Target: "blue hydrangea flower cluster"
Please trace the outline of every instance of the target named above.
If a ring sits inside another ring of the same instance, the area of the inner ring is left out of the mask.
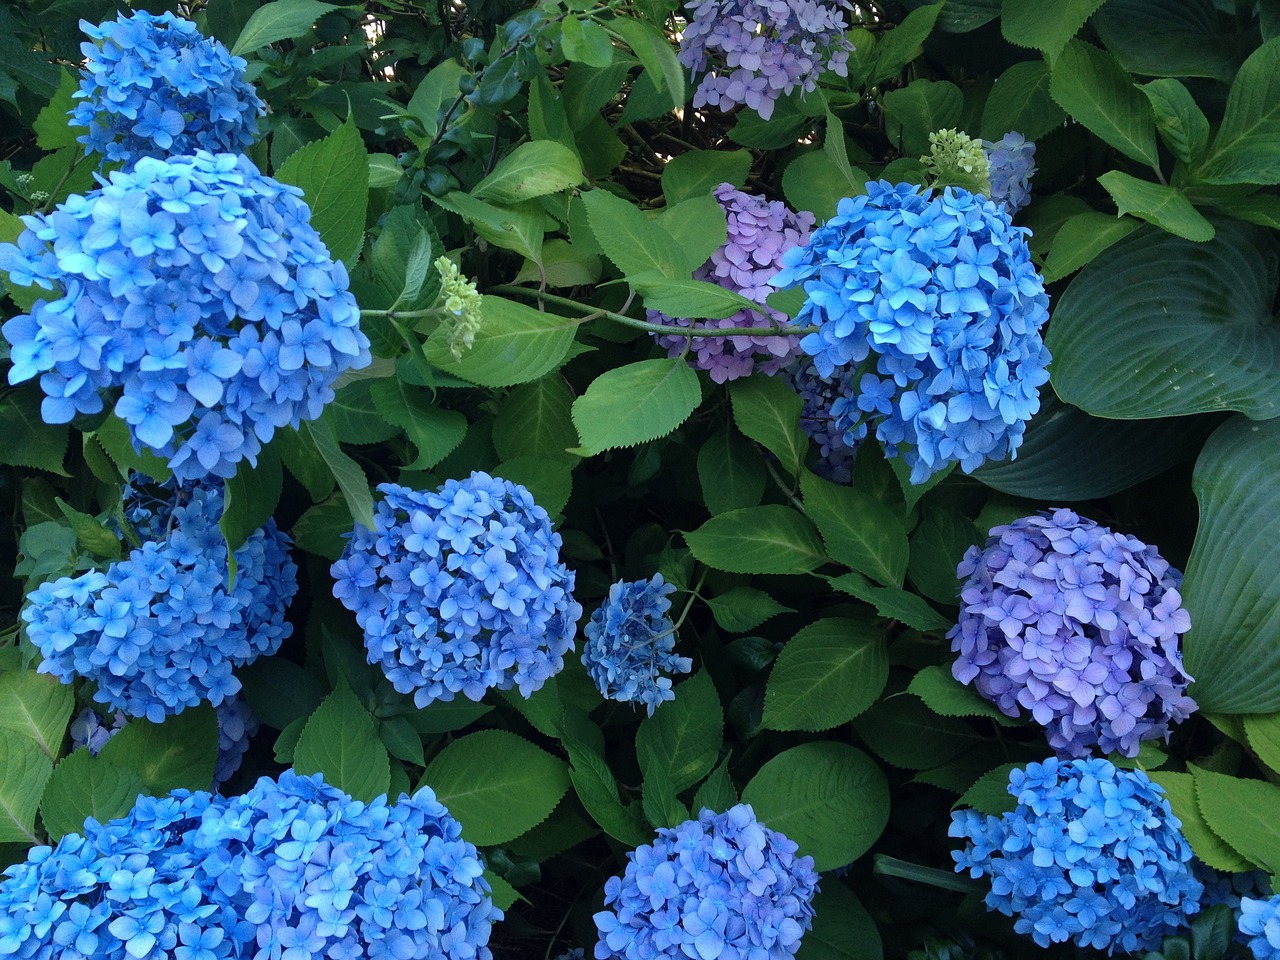
[[[71,113],[71,125],[89,128],[78,140],[90,151],[129,166],[144,157],[193,154],[200,150],[216,153],[239,153],[253,143],[258,119],[266,108],[244,77],[246,60],[233,56],[221,42],[203,37],[194,23],[166,12],[156,16],[138,10],[128,16],[96,26],[82,20],[79,25],[91,41],[80,45],[84,58],[77,96],[81,101]]]
[[[630,851],[624,875],[610,878],[605,885],[605,909],[594,916],[599,936],[594,952],[595,960],[654,960],[658,958],[716,960],[785,960],[795,954],[814,914],[812,901],[819,887],[811,856],[796,857],[797,843],[757,822],[752,806],[740,803],[721,815],[704,808],[699,817],[674,828],[658,828],[656,840]]]
[[[1004,204],[1011,217],[1030,202],[1030,181],[1036,170],[1034,164],[1035,144],[1027,141],[1018,132],[1008,132],[999,142],[982,141],[990,169],[991,200]]]
[[[1017,809],[995,818],[967,808],[953,812],[950,835],[967,841],[963,851],[953,851],[957,871],[991,879],[991,892],[984,898],[988,908],[1016,918],[1015,929],[1043,947],[1071,940],[1080,946],[1128,953],[1157,948],[1165,935],[1179,931],[1199,909],[1203,888],[1192,872],[1192,854],[1162,789],[1142,772],[1120,769],[1100,757],[1063,761],[1051,759],[1011,771],[1008,792],[1017,799]]]
[[[1196,859],[1192,863],[1194,875],[1205,886],[1200,902],[1202,911],[1215,906],[1223,905],[1231,910],[1237,928],[1232,940],[1244,948],[1248,946],[1249,936],[1238,928],[1242,914],[1241,905],[1244,899],[1264,900],[1272,896],[1273,892],[1268,874],[1260,869],[1242,873],[1231,873],[1217,870]]]
[[[1249,938],[1248,945],[1257,960],[1280,960],[1280,894],[1265,900],[1245,898],[1240,901],[1239,931]]]
[[[2,328],[12,347],[11,384],[40,377],[43,419],[56,424],[103,410],[103,392],[121,388],[114,412],[127,423],[136,448],[145,445],[168,459],[179,480],[233,476],[241,459],[256,463],[256,454],[279,428],[319,417],[341,373],[368,365],[371,358],[345,268],[332,260],[297,189],[261,175],[246,157],[201,153],[167,160],[141,159],[131,172],[117,172],[87,196],[73,195],[53,213],[23,217],[26,227],[16,243],[0,245],[0,265],[14,283],[54,290],[54,300],[37,299],[31,313],[10,319]]]
[[[846,433],[831,410],[838,399],[852,394],[852,371],[847,369],[834,370],[830,377],[822,377],[810,357],[800,356],[787,367],[785,373],[793,388],[802,400],[801,426],[808,437],[819,447],[819,457],[812,466],[815,473],[834,482],[845,484],[850,483],[857,449],[846,440]]]
[[[1050,744],[1060,756],[1085,756],[1093,749],[1136,757],[1142,740],[1168,738],[1170,724],[1185,720],[1197,707],[1186,691],[1191,680],[1183,666],[1178,638],[1192,626],[1178,591],[1182,577],[1155,550],[1133,537],[1115,533],[1065,508],[993,528],[985,548],[969,547],[956,572],[962,582],[960,619],[948,634],[957,657],[951,672],[1013,718],[1025,710],[1046,730]]]
[[[855,392],[836,401],[832,409],[850,445],[865,436],[871,423],[890,457],[901,453],[916,484],[955,461],[968,473],[986,461],[1014,455],[1030,418],[1039,408],[1039,387],[1046,382],[1049,356],[1039,332],[1049,314],[1042,280],[1031,261],[1024,228],[1013,227],[1004,207],[957,187],[924,196],[915,185],[868,182],[866,195],[840,201],[837,215],[814,232],[807,243],[784,254],[784,268],[771,282],[780,288],[802,284],[808,296],[796,322],[820,327],[800,341],[822,377],[830,378],[836,369],[853,366]]]
[[[110,726],[97,711],[90,707],[81,711],[69,724],[68,731],[73,750],[85,748],[94,758],[108,742],[127,725],[129,718],[123,711],[114,711]]]
[[[671,678],[663,674],[691,672],[693,660],[675,654],[675,628],[668,614],[671,604],[669,597],[677,589],[658,573],[650,579],[612,584],[606,601],[592,615],[584,631],[586,637],[582,660],[597,688],[607,700],[644,704],[650,717],[661,702],[675,699]]]
[[[761,305],[758,310],[743,310],[721,319],[699,320],[697,326],[702,329],[757,328],[790,323],[786,314],[765,304],[766,297],[774,291],[769,282],[780,267],[784,251],[805,242],[814,223],[813,214],[792,212],[784,203],[748,194],[725,182],[716,188],[713,194],[727,215],[727,239],[693,275],[693,279],[714,283]],[[781,336],[697,337],[689,345],[687,336],[659,334],[655,340],[674,358],[684,354],[687,343],[692,351],[691,364],[708,372],[713,381],[720,383],[750,375],[756,368],[769,375],[777,372],[800,351],[797,337]],[[688,328],[693,322],[651,310],[646,311],[650,322]]]
[[[271,519],[236,550],[237,574],[230,588],[226,545],[219,527],[224,495],[220,484],[171,485],[165,488],[169,498],[154,509],[128,486],[129,516],[143,544],[107,568],[43,583],[28,596],[22,615],[29,636],[44,657],[39,669],[68,684],[81,676],[96,683],[95,700],[128,715],[160,721],[206,699],[216,706],[241,688],[231,669],[275,652],[292,631],[283,614],[297,590],[296,567],[287,553],[290,542]]]
[[[277,782],[264,777],[246,795],[230,799],[182,790],[160,799],[141,796],[127,817],[104,824],[88,819],[83,835],[68,834],[54,848],[37,846],[0,886],[0,952],[19,957],[91,957],[95,960],[220,960],[241,957],[257,960],[308,960],[321,957],[365,957],[380,960],[491,960],[488,942],[493,922],[499,920],[476,848],[461,838],[461,827],[427,787],[389,807],[384,797],[365,804],[324,783],[320,776],[300,777],[287,770]]]
[[[397,691],[412,695],[419,708],[461,693],[478,702],[488,689],[518,689],[527,698],[562,668],[583,609],[571,596],[576,576],[560,560],[561,537],[553,532],[548,514],[521,485],[476,471],[466,480],[450,480],[432,493],[388,483],[378,486],[385,498],[376,506],[373,531],[358,524],[341,559],[332,566],[335,596],[354,612],[364,632],[369,662],[380,665]]]
[[[845,11],[852,9],[848,0],[687,0],[684,26],[678,59],[696,75],[704,74],[692,100],[695,108],[709,105],[728,111],[741,103],[751,107],[766,121],[771,117],[776,99],[798,89],[805,93],[815,90],[818,77],[825,71],[847,76],[847,60],[854,47],[846,35]]]

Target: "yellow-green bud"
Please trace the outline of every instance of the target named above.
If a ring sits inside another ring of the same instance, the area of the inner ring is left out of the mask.
[[[935,187],[955,186],[990,197],[990,169],[988,159],[981,142],[953,129],[945,129],[929,134],[930,153],[921,158]]]
[[[476,288],[475,283],[462,275],[457,265],[443,255],[435,261],[434,265],[441,278],[441,288],[438,301],[443,309],[451,316],[448,322],[448,343],[450,351],[455,359],[460,359],[463,353],[473,345],[474,339],[482,324],[482,299]]]

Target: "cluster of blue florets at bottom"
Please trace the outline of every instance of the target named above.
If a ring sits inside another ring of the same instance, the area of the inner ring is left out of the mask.
[[[657,831],[657,839],[630,852],[624,875],[608,879],[605,888],[605,910],[594,915],[599,937],[594,953],[596,960],[654,960],[658,958],[714,960],[786,960],[798,951],[803,933],[811,927],[818,877],[811,856],[796,857],[797,844],[758,822],[750,805],[740,804],[719,815],[704,809],[698,819]]]
[[[525,487],[478,471],[465,480],[449,480],[435,492],[416,491],[396,484],[379,485],[384,498],[375,508],[373,531],[358,524],[341,559],[333,565],[334,595],[353,611],[364,632],[369,663],[378,664],[398,692],[412,694],[418,707],[462,693],[478,702],[488,689],[518,689],[526,698],[562,669],[583,610],[571,595],[576,576],[560,560],[561,537],[552,530],[550,518]]]
[[[1280,960],[1280,894],[1267,899],[1242,898],[1240,902],[1240,913],[1238,924],[1239,932],[1248,938],[1248,945],[1257,960]]]
[[[494,907],[476,848],[461,838],[461,827],[427,787],[389,807],[383,797],[365,804],[326,784],[318,774],[303,778],[288,770],[276,781],[263,777],[248,794],[231,799],[180,790],[165,798],[140,797],[127,817],[105,823],[87,820],[84,835],[68,834],[54,847],[34,847],[25,862],[9,868],[0,889],[0,954],[21,957],[91,957],[95,960],[178,960],[360,958],[386,960],[489,960],[490,927],[503,915]]]
[[[996,818],[967,808],[953,812],[950,835],[966,840],[965,849],[953,852],[957,871],[991,879],[991,891],[984,900],[988,908],[1016,918],[1015,929],[1044,946],[1071,940],[1081,947],[1128,952],[1158,948],[1164,936],[1184,928],[1199,910],[1203,886],[1192,871],[1192,854],[1162,789],[1141,772],[1121,769],[1101,758],[1062,761],[1051,759],[1011,771],[1008,792],[1018,800],[1016,809]]]

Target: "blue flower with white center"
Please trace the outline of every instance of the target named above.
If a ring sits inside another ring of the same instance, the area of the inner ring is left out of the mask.
[[[1039,387],[1047,381],[1049,356],[1039,332],[1049,315],[1042,281],[1030,259],[1025,228],[1012,226],[1007,209],[958,187],[929,196],[910,184],[892,185],[884,181],[867,184],[867,195],[839,201],[837,215],[811,234],[807,244],[789,250],[772,284],[783,289],[802,284],[808,298],[795,322],[820,328],[800,341],[820,376],[828,379],[849,368],[854,391],[831,404],[831,410],[850,447],[873,427],[889,456],[902,455],[916,484],[953,462],[969,473],[986,461],[1014,456],[1029,419],[1039,408]]]
[[[657,573],[650,580],[614,583],[605,602],[591,617],[584,631],[586,638],[581,661],[605,699],[644,704],[650,717],[660,702],[675,699],[671,679],[663,674],[688,673],[692,668],[692,659],[674,654],[675,628],[667,614],[671,606],[669,595],[677,589]]]
[[[261,175],[246,157],[203,153],[161,160],[143,157],[129,172],[115,172],[88,196],[72,196],[52,213],[28,216],[17,244],[0,244],[0,266],[13,281],[53,291],[51,299],[37,299],[30,313],[7,320],[2,329],[12,345],[11,384],[38,377],[45,396],[41,416],[53,424],[101,411],[106,397],[128,426],[136,449],[149,448],[166,459],[180,481],[233,476],[243,459],[256,466],[256,455],[277,429],[318,418],[333,395],[337,378],[372,361],[344,266],[332,259],[313,227],[300,190]]]
[[[1101,758],[1066,761],[1051,759],[1011,771],[1008,792],[1018,800],[1016,809],[994,818],[966,808],[953,812],[950,835],[965,840],[965,849],[953,852],[957,872],[968,872],[973,878],[990,877],[991,889],[984,900],[988,908],[1016,918],[1015,931],[1031,935],[1040,946],[1071,940],[1080,946],[1131,953],[1158,948],[1165,935],[1182,930],[1199,910],[1203,887],[1192,871],[1192,854],[1161,787],[1140,771],[1123,770]]]
[[[1242,898],[1240,902],[1239,931],[1249,938],[1248,945],[1257,960],[1280,960],[1280,894],[1265,900],[1261,899]]]
[[[552,530],[549,515],[521,485],[476,472],[464,480],[450,480],[433,493],[391,484],[378,486],[385,498],[376,505],[373,531],[357,524],[343,557],[331,567],[334,595],[353,611],[363,629],[369,662],[380,665],[397,691],[412,695],[419,708],[461,694],[478,702],[488,689],[518,689],[527,698],[562,668],[583,610],[571,595],[576,576],[560,560],[561,537]]]
[[[131,165],[141,158],[192,154],[200,150],[216,153],[239,153],[253,144],[258,119],[266,108],[244,77],[246,60],[232,55],[221,42],[202,36],[194,23],[166,12],[157,16],[141,11],[95,26],[81,20],[81,28],[91,41],[80,45],[84,56],[77,105],[71,112],[71,125],[89,129],[78,138],[88,153],[97,151],[108,160]]]
[[[658,828],[656,841],[631,850],[623,876],[610,878],[605,885],[605,909],[594,916],[599,936],[594,953],[596,960],[627,960],[749,958],[788,960],[799,948],[803,934],[811,927],[818,881],[811,856],[797,856],[797,843],[757,822],[751,805],[739,804],[720,815],[704,808],[699,817],[672,828]]]

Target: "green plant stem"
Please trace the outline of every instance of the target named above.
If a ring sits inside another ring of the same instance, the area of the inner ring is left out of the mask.
[[[977,883],[953,872],[923,866],[878,853],[874,858],[873,873],[880,875],[896,877],[962,893],[970,893],[981,889]]]

